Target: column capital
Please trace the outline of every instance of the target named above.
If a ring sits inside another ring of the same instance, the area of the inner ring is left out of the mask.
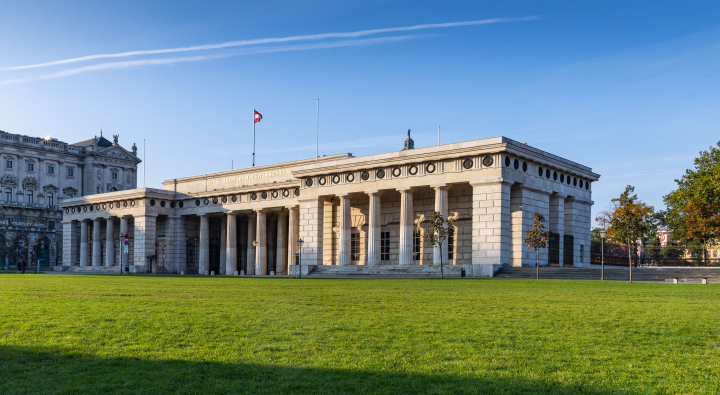
[[[446,183],[441,183],[443,184],[438,184],[430,185],[430,187],[437,190],[437,189],[446,190],[450,188],[452,186]]]
[[[402,187],[395,189],[399,192],[412,193],[415,189],[415,187]]]
[[[367,191],[364,193],[370,196],[376,196],[374,195],[381,196],[384,192],[385,191],[378,190],[370,190],[372,191]]]
[[[474,187],[475,186],[480,186],[495,185],[499,184],[511,186],[515,183],[513,180],[509,180],[501,178],[495,178],[497,179],[482,180],[480,181],[470,182],[470,185]]]

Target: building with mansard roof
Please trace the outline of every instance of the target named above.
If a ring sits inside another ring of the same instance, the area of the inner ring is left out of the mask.
[[[260,276],[301,272],[315,274],[438,275],[441,262],[447,275],[459,275],[462,268],[468,276],[491,277],[500,266],[535,266],[535,254],[522,241],[531,226],[535,212],[544,215],[552,235],[549,247],[540,251],[541,264],[582,267],[590,264],[591,184],[600,178],[591,168],[504,137],[417,148],[409,135],[402,150],[360,157],[344,154],[167,180],[161,189],[142,188],[78,197],[63,202],[63,270],[107,272],[182,273]],[[429,216],[435,211],[455,221],[441,249],[423,242]]]
[[[118,145],[118,135],[111,142],[101,136],[74,144],[68,144],[53,138],[32,137],[0,131],[0,267],[16,266],[19,261],[36,262],[42,267],[61,265],[62,255],[62,212],[58,205],[65,200],[104,192],[135,189],[137,185],[137,166],[140,161],[137,157],[135,145],[131,152]]]

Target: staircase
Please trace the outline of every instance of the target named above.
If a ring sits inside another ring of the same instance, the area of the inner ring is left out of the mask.
[[[314,267],[312,271],[306,276],[315,277],[362,277],[366,276],[371,277],[410,278],[441,278],[441,273],[440,266],[422,265],[384,265],[376,266],[354,265],[341,266],[335,265],[320,265]],[[461,266],[448,265],[443,267],[444,276],[458,278],[461,276]]]
[[[655,268],[639,267],[632,270],[633,281],[644,282],[672,282],[677,277],[678,282],[693,283],[700,283],[702,279],[706,278],[708,283],[720,283],[720,268],[696,267],[671,267]],[[585,280],[601,280],[601,269],[592,268],[550,267],[540,267],[539,274],[540,279]],[[499,269],[494,278],[536,279],[536,267],[508,267]],[[628,281],[630,271],[626,268],[605,268],[604,279],[611,281]]]

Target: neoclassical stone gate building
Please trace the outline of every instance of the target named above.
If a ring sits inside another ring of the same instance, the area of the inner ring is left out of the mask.
[[[439,266],[440,250],[425,245],[421,239],[428,216],[434,211],[455,219],[455,226],[443,248],[443,263],[457,267],[462,264],[471,276],[491,276],[501,265],[535,266],[535,255],[522,241],[536,212],[545,216],[552,235],[550,247],[541,252],[541,264],[584,266],[590,263],[591,184],[600,178],[590,168],[504,137],[493,138],[359,157],[343,154],[270,165],[164,181],[162,190],[149,188],[107,193],[66,200],[63,204],[63,270],[118,270],[121,259],[129,272],[171,272],[262,275],[286,274],[298,258],[298,239],[303,239],[301,258],[308,271],[328,265],[397,266]],[[122,253],[123,235],[128,234],[128,254]]]

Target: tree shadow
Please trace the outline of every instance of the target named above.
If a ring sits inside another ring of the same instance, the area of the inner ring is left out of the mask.
[[[319,368],[292,367],[242,363],[227,363],[175,360],[155,360],[88,356],[45,350],[41,351],[15,346],[0,346],[0,386],[5,394],[34,394],[43,393],[66,394],[110,393],[157,394],[165,393],[196,394],[216,393],[339,394],[498,394],[632,394],[618,388],[599,389],[580,385],[566,386],[551,382],[533,381],[518,377],[490,379],[465,376]]]

